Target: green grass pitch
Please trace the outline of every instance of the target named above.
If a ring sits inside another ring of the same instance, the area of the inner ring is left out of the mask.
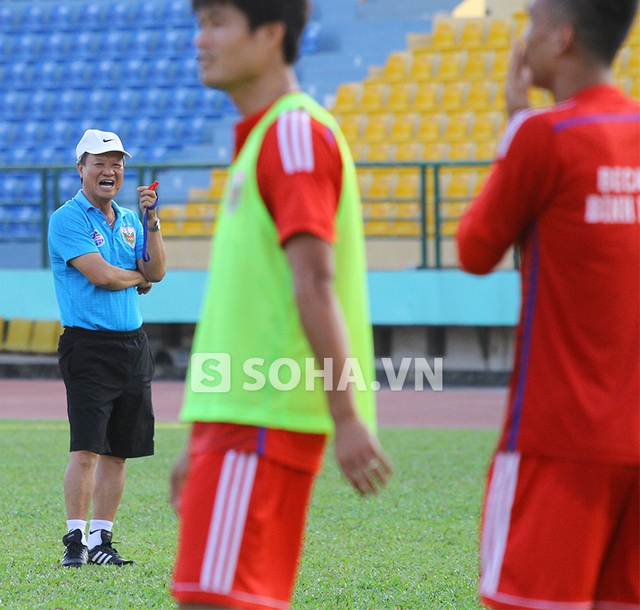
[[[307,538],[292,609],[417,610],[479,610],[476,591],[478,564],[478,525],[485,471],[496,437],[496,432],[476,431],[383,429],[379,437],[394,462],[395,477],[381,495],[364,499],[357,496],[340,477],[330,451],[315,488],[309,518]],[[61,479],[67,462],[68,432],[65,422],[0,422],[0,608],[21,610],[168,609],[175,608],[168,592],[178,523],[168,503],[168,475],[173,461],[185,441],[186,427],[158,424],[155,457],[129,461],[127,483],[114,532],[115,545],[125,558],[133,558],[137,565],[122,569],[91,566],[74,571],[60,567],[65,514]]]

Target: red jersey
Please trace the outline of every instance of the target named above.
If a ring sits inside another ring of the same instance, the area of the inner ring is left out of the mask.
[[[513,117],[499,146],[497,160],[485,187],[462,219],[457,237],[461,266],[473,273],[487,273],[494,267],[511,244],[519,244],[522,263],[522,308],[508,410],[499,449],[566,459],[634,463],[640,462],[640,105],[613,87],[602,85],[586,88],[567,101],[546,110],[521,112]]]
[[[338,145],[332,132],[324,125],[314,120],[305,110],[300,109],[282,113],[273,125],[267,130],[257,162],[257,177],[260,194],[276,225],[281,243],[298,233],[309,233],[332,243],[335,235],[334,221],[342,186],[342,161]],[[236,158],[251,131],[268,110],[268,107],[236,124]]]

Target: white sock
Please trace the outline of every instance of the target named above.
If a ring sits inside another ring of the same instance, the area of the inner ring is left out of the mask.
[[[87,545],[87,541],[85,533],[87,523],[86,520],[75,519],[71,519],[66,521],[68,532],[70,532],[76,529],[80,529],[82,533],[82,544]]]
[[[88,546],[90,550],[99,545],[102,544],[101,531],[103,530],[112,531],[113,522],[105,520],[91,519],[90,524],[89,531]]]

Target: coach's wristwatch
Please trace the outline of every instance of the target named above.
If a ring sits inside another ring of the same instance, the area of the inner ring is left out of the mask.
[[[159,217],[156,218],[156,223],[152,227],[148,227],[148,231],[151,232],[155,232],[160,231],[161,227],[161,223]]]

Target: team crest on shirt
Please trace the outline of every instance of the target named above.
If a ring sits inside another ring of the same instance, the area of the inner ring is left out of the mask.
[[[99,231],[95,230],[93,230],[90,234],[90,236],[93,240],[97,247],[100,247],[104,245],[105,241],[104,237],[101,235]]]
[[[230,215],[234,213],[240,205],[242,188],[246,177],[245,173],[241,171],[236,171],[233,175],[228,197],[227,200],[226,212]]]
[[[136,233],[134,227],[130,226],[121,226],[121,232],[126,243],[133,248],[135,245],[136,237]]]

